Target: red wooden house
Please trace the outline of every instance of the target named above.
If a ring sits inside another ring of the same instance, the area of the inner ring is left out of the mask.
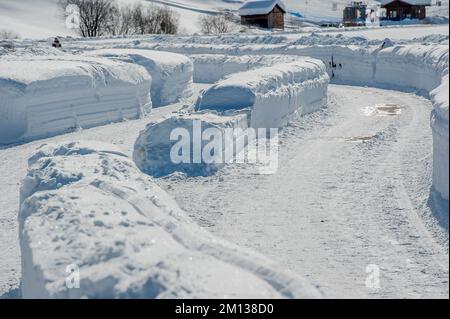
[[[239,14],[241,17],[241,24],[246,25],[251,25],[263,28],[275,28],[284,29],[284,16],[286,12],[286,8],[284,4],[281,0],[252,0],[246,2],[239,10]]]

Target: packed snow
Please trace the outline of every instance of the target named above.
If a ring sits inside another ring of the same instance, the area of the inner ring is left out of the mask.
[[[299,58],[294,62],[274,65],[234,74],[218,82],[206,90],[199,98],[196,104],[196,110],[210,110],[223,111],[250,108],[251,112],[250,116],[251,128],[282,128],[296,115],[306,114],[323,107],[325,103],[329,78],[323,63],[318,60],[303,58]]]
[[[442,84],[432,92],[433,109],[431,123],[433,131],[433,187],[445,200],[449,201],[449,118],[449,77],[448,75],[443,78]]]
[[[142,65],[148,72],[152,78],[151,96],[153,105],[155,107],[167,105],[175,103],[182,99],[192,96],[193,65],[191,61],[188,57],[175,53],[146,50],[120,49],[104,49],[86,53],[90,56],[98,56],[121,61]]]
[[[117,147],[103,143],[79,141],[42,146],[29,160],[29,169],[21,189],[21,207],[19,215],[20,235],[22,255],[22,297],[27,298],[304,298],[319,298],[322,294],[305,280],[283,271],[264,257],[217,239],[191,221],[172,199],[149,178],[144,177],[131,160]],[[66,285],[67,267],[77,265],[81,279],[79,289],[68,289]]]
[[[15,40],[0,48],[0,134],[1,184],[6,186],[0,202],[5,211],[0,218],[0,297],[83,297],[321,297],[311,284],[319,284],[327,297],[448,297],[448,33],[437,31],[440,27],[404,27],[293,33],[237,34],[218,36],[148,36],[93,39],[61,38],[64,51],[49,49],[48,41]],[[247,165],[235,164],[174,167],[168,157],[175,142],[169,136],[174,128],[184,127],[193,132],[194,120],[202,120],[201,135],[208,128],[280,127],[280,168],[270,176],[257,175]],[[66,266],[80,263],[82,290],[65,290]],[[368,263],[380,265],[381,288],[373,291],[364,285]],[[20,200],[20,233],[17,224],[20,181],[26,173]],[[242,281],[222,281],[229,272],[236,273]],[[150,110],[160,96],[166,106]],[[86,138],[115,144],[119,147],[97,142],[80,142]],[[281,267],[257,254],[256,250],[278,263]],[[231,245],[215,237],[216,235],[240,246]],[[209,226],[214,236],[200,227]],[[17,246],[20,234],[22,257]],[[75,253],[59,247],[70,246]]]
[[[81,128],[86,128],[113,122],[139,118],[151,110],[151,100],[149,94],[151,83],[151,78],[144,68],[133,64],[122,63],[100,58],[90,58],[67,55],[58,56],[39,56],[28,58],[9,59],[5,58],[0,60],[0,144],[23,142],[32,139],[45,137]]]

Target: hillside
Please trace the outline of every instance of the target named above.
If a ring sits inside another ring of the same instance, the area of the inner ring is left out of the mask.
[[[20,1],[10,0],[2,0],[0,3],[0,30],[13,30],[23,38],[41,38],[52,37],[56,35],[74,35],[73,31],[66,29],[61,13],[57,5],[58,0],[24,0]],[[177,12],[180,18],[180,32],[191,34],[199,31],[198,18],[204,14],[213,14],[218,12],[231,11],[235,12],[245,0],[117,0],[121,3],[127,4],[139,2],[146,3],[152,3],[156,5],[167,5]],[[285,0],[288,8],[291,14],[300,15],[310,20],[324,20],[339,21],[343,9],[349,0]],[[431,15],[448,16],[448,0],[443,0],[443,7],[433,7],[428,10]]]

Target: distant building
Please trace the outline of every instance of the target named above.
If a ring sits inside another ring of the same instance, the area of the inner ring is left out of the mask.
[[[431,0],[381,0],[381,8],[383,9],[382,20],[399,21],[406,19],[413,19],[422,20],[426,18],[426,7],[431,5]]]
[[[241,17],[241,24],[246,25],[251,25],[263,28],[275,28],[284,29],[284,16],[286,12],[286,8],[284,4],[281,0],[250,0],[245,3],[239,10],[239,14]]]
[[[364,2],[360,1],[354,1],[349,4],[349,5],[345,7],[343,14],[343,22],[344,26],[365,26],[368,13],[367,12],[367,6]]]

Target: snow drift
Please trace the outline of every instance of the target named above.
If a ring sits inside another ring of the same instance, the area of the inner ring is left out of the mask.
[[[183,55],[167,52],[163,52],[147,50],[123,49],[103,49],[86,53],[89,55],[106,57],[126,62],[134,63],[144,66],[153,79],[152,83],[151,94],[153,106],[163,106],[177,102],[181,99],[192,96],[193,66],[189,58]]]
[[[448,75],[443,78],[442,84],[431,93],[433,104],[433,109],[431,119],[431,125],[433,132],[433,187],[445,200],[449,201],[449,77]]]
[[[254,55],[234,56],[218,54],[201,54],[197,55],[191,55],[189,56],[194,65],[194,81],[198,83],[214,83],[222,79],[226,76],[236,73],[266,66],[270,66],[276,64],[292,62],[299,59],[299,56],[281,55]]]
[[[22,293],[24,298],[287,298],[321,297],[319,291],[303,279],[282,271],[266,258],[216,238],[192,222],[170,197],[156,185],[151,178],[140,173],[132,161],[114,146],[96,142],[69,142],[57,145],[44,145],[29,160],[29,169],[21,189],[21,204],[19,216],[20,238],[22,257]],[[67,289],[66,281],[71,269],[79,270],[80,289]]]
[[[78,128],[85,128],[128,119],[138,118],[151,110],[151,102],[149,94],[151,83],[151,78],[143,67],[131,64],[100,58],[90,58],[67,55],[55,56],[24,57],[17,59],[0,59],[0,144],[18,142],[54,135]]]
[[[286,125],[296,115],[302,115],[316,110],[324,106],[326,102],[329,78],[324,65],[321,61],[309,58],[298,57],[296,61],[271,66],[234,74],[215,84],[205,91],[199,98],[195,106],[196,110],[212,110],[221,112],[229,110],[251,109],[250,118],[250,126],[254,128],[280,128]]]
[[[205,176],[214,173],[230,160],[232,156],[242,150],[235,147],[234,151],[227,158],[225,148],[233,145],[233,141],[243,136],[239,134],[228,137],[226,129],[230,128],[235,129],[239,128],[243,131],[248,128],[247,113],[223,115],[199,112],[190,114],[183,114],[171,117],[155,123],[150,123],[140,134],[135,144],[133,156],[135,162],[140,169],[147,174],[154,176],[164,176],[176,172],[183,172],[191,176]],[[220,139],[221,151],[205,161],[201,153],[212,139]],[[181,144],[186,143],[183,151],[189,153],[184,160],[178,152],[183,150],[176,147]],[[212,127],[216,133],[220,132],[221,136],[204,137]],[[244,147],[245,143],[236,143]],[[201,146],[196,150],[194,146]]]
[[[195,113],[173,116],[158,122],[149,124],[140,134],[134,146],[134,159],[138,167],[144,172],[153,176],[164,176],[179,170],[191,176],[200,175],[210,175],[230,160],[232,156],[242,151],[249,141],[247,128],[282,128],[293,118],[316,110],[324,106],[326,102],[329,78],[321,61],[307,58],[295,57],[295,61],[234,74],[217,83],[202,93],[195,105]],[[239,59],[214,58],[208,56],[195,57],[193,61],[212,61],[213,68],[217,61],[229,60],[233,70],[245,65],[270,64],[270,58],[265,59],[258,57],[243,57]],[[205,147],[213,138],[202,138],[211,127],[217,130],[221,144],[219,154],[213,154],[217,157],[206,161],[202,155]],[[181,150],[189,153],[185,160],[174,160],[174,147],[181,143],[188,144]],[[228,128],[235,129],[231,140],[227,132]],[[195,145],[199,148],[198,155],[194,160]],[[195,122],[200,122],[200,128],[196,131]],[[231,155],[224,149],[232,149]],[[224,73],[216,72],[220,76]],[[255,139],[250,135],[250,140]],[[246,61],[251,63],[241,63]]]

